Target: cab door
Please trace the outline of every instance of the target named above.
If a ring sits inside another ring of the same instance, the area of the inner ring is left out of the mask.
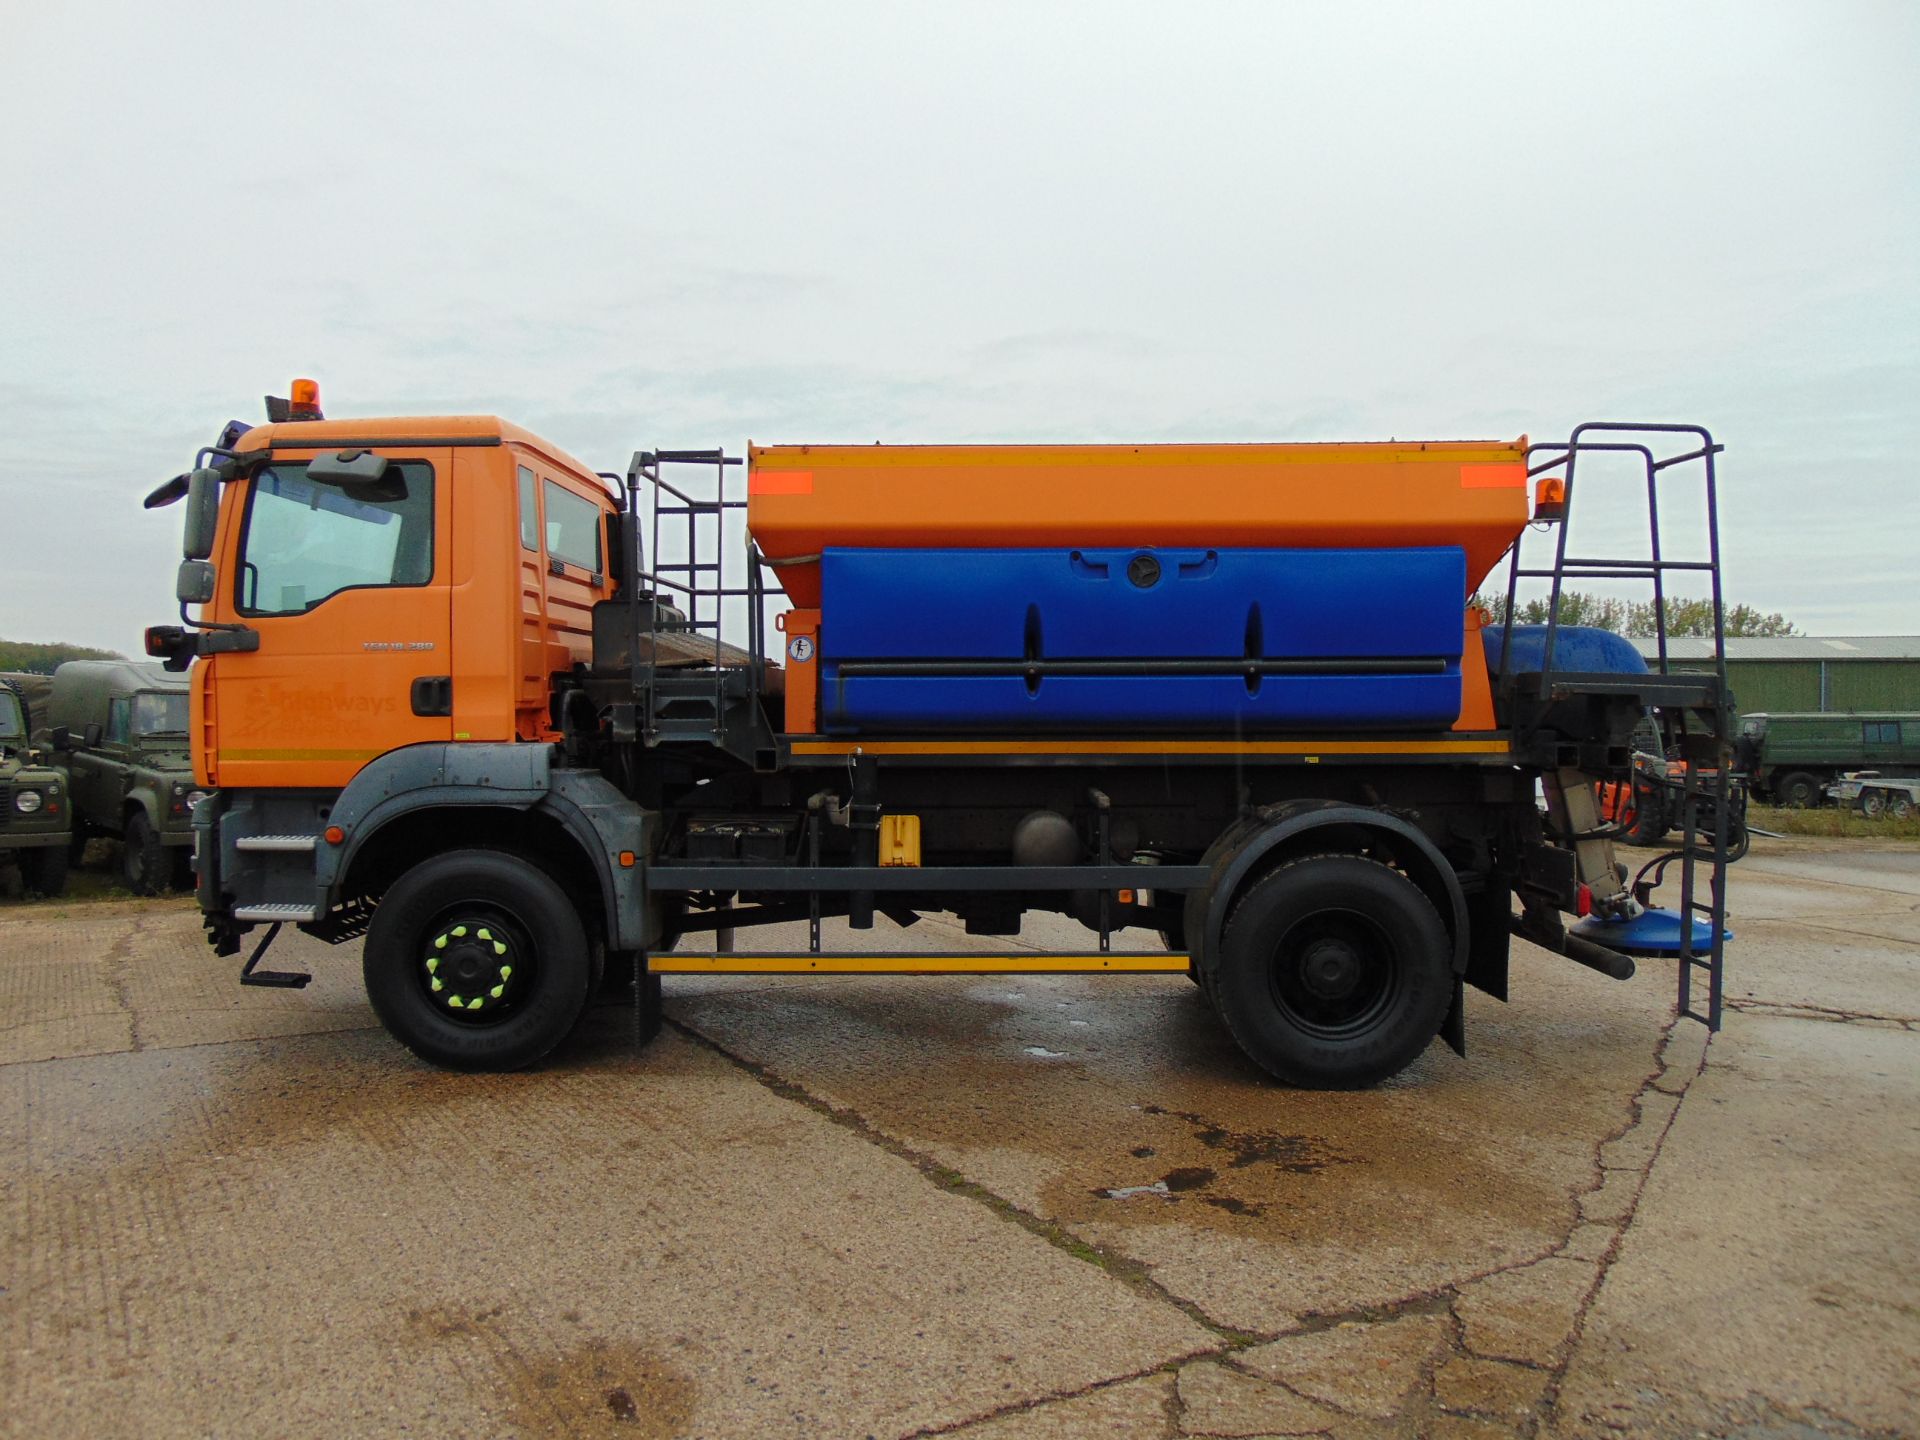
[[[70,806],[77,819],[84,820],[111,833],[118,833],[125,790],[125,758],[131,742],[131,696],[109,697],[98,743],[85,746],[65,758],[69,769]]]
[[[404,746],[452,739],[451,571],[453,566],[453,451],[449,448],[380,450],[391,462],[378,484],[330,483],[308,475],[308,462],[276,448],[274,460],[240,481],[223,526],[216,618],[258,631],[257,650],[220,653],[201,661],[196,682],[197,720],[211,785],[340,788],[371,759]]]

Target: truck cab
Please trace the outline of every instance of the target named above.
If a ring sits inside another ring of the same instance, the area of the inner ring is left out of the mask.
[[[337,789],[377,756],[415,745],[553,740],[558,734],[551,704],[552,678],[591,658],[591,607],[612,595],[609,535],[617,508],[605,482],[572,458],[498,418],[472,416],[342,422],[309,419],[257,427],[238,439],[230,476],[217,482],[219,520],[206,561],[213,583],[200,620],[215,646],[194,673],[192,718],[198,781],[205,788]]]

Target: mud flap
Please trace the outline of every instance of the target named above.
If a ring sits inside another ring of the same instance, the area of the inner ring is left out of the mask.
[[[1502,1002],[1508,1001],[1510,918],[1513,894],[1506,886],[1490,883],[1486,889],[1466,894],[1466,904],[1469,929],[1465,981]]]
[[[643,1048],[658,1036],[663,1024],[662,991],[661,977],[649,969],[645,951],[635,956],[636,968],[634,991],[635,1032],[636,1048]]]
[[[1454,1052],[1462,1058],[1466,1056],[1464,1024],[1464,978],[1456,976],[1454,980],[1453,999],[1449,1010],[1440,1027],[1439,1034]]]

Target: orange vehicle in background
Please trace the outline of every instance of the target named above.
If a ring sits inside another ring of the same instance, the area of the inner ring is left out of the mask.
[[[1670,760],[1642,751],[1634,754],[1632,775],[1628,780],[1603,782],[1597,786],[1600,815],[1617,826],[1623,839],[1640,847],[1663,846],[1675,830],[1682,827],[1689,765],[1685,760]],[[1744,777],[1732,778],[1728,851],[1731,861],[1743,858],[1751,842],[1746,817],[1747,792]],[[1713,833],[1708,807],[1701,805],[1698,819],[1709,842]]]
[[[1724,675],[1649,673],[1629,645],[1568,626],[1493,626],[1467,601],[1504,552],[1511,575],[1582,573],[1561,544],[1551,572],[1523,568],[1516,543],[1531,519],[1551,532],[1572,512],[1574,457],[1680,439],[1663,465],[1711,469],[1718,447],[1697,427],[1584,427],[1567,442],[1098,446],[789,446],[636,453],[624,474],[597,473],[533,434],[490,416],[326,420],[305,380],[257,428],[234,423],[149,505],[187,501],[179,623],[149,630],[148,650],[192,674],[195,771],[215,793],[195,811],[197,888],[212,944],[230,954],[259,929],[243,981],[294,986],[308,978],[259,968],[283,924],[333,942],[360,939],[368,996],[387,1029],[425,1059],[472,1070],[527,1065],[563,1040],[602,986],[629,987],[645,1037],[657,1029],[663,973],[1187,973],[1247,1054],[1277,1079],[1313,1086],[1368,1085],[1409,1065],[1437,1035],[1463,1050],[1465,985],[1505,997],[1511,933],[1622,979],[1637,955],[1677,956],[1683,1009],[1695,969],[1708,975],[1707,1024],[1719,1023],[1720,871],[1701,877],[1711,923],[1695,922],[1690,855],[1683,922],[1626,893],[1593,787],[1628,775],[1632,724],[1655,704],[1696,717],[1696,735],[1725,737]],[[1074,915],[1095,938],[1083,953],[839,954],[822,947],[821,922],[953,912],[973,935],[1014,935],[1032,910]],[[732,932],[795,920],[808,925],[806,950],[740,954]],[[1131,928],[1165,937],[1167,950],[1116,951],[1111,938]]]

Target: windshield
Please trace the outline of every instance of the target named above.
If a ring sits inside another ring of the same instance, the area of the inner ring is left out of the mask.
[[[184,693],[163,693],[147,692],[134,696],[133,720],[135,736],[186,735],[189,723],[189,697]]]
[[[25,728],[18,697],[10,690],[0,689],[0,742],[24,740]]]
[[[433,566],[433,483],[431,467],[423,462],[402,462],[389,468],[394,493],[359,492],[309,480],[303,465],[276,465],[260,471],[254,479],[241,544],[238,605],[244,614],[287,615],[309,611],[333,595],[350,588],[423,585],[431,582]]]

